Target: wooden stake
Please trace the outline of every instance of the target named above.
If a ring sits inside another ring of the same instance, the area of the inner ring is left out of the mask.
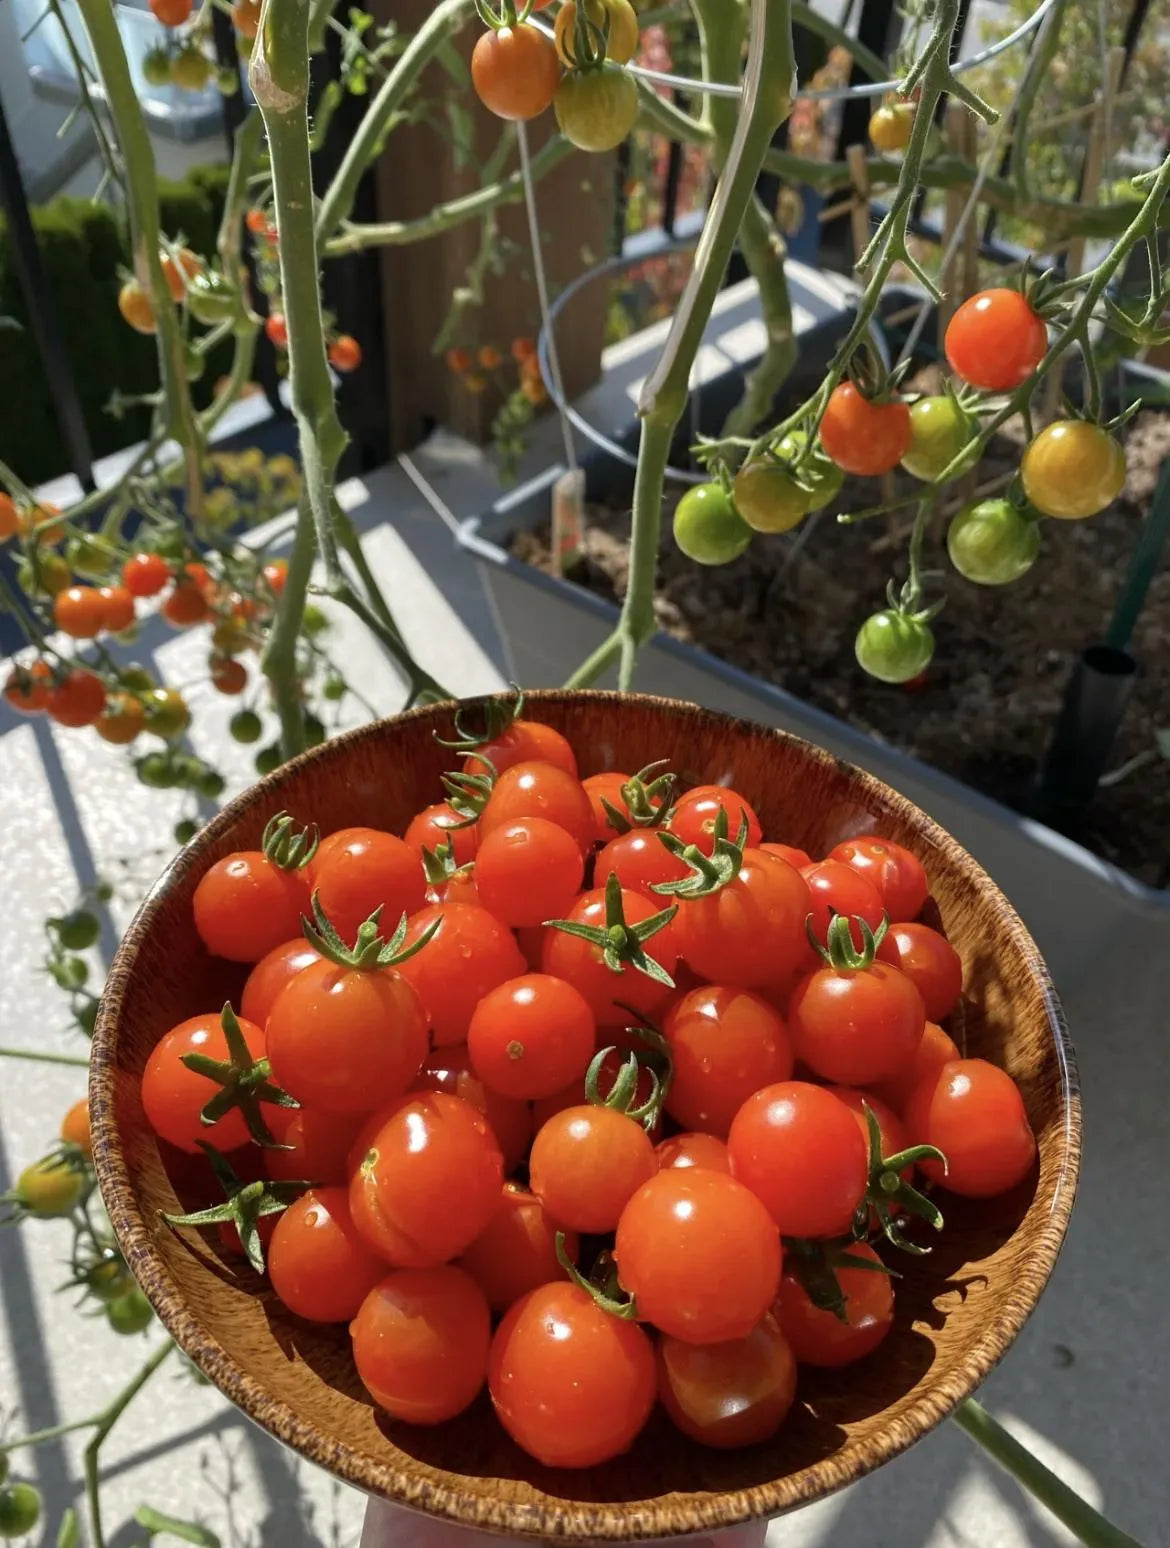
[[[852,236],[855,252],[855,264],[870,242],[870,223],[869,208],[870,190],[866,151],[863,145],[849,146],[846,152],[846,160],[853,192],[853,199],[850,207]],[[869,277],[858,268],[858,276],[863,282]]]

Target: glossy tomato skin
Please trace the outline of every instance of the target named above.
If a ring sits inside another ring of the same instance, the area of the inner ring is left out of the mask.
[[[748,462],[737,472],[733,481],[732,492],[736,510],[744,521],[755,531],[767,533],[781,533],[793,530],[809,512],[809,492],[803,488],[787,465],[775,458],[767,457]]]
[[[906,1148],[908,1143],[904,1124],[898,1113],[871,1089],[866,1090],[840,1085],[833,1085],[826,1088],[850,1109],[858,1123],[868,1151],[869,1145],[868,1126],[863,1109],[868,1106],[876,1119],[882,1139],[881,1151],[883,1157],[893,1156]]]
[[[578,838],[554,823],[540,817],[526,817],[488,829],[478,850],[474,878],[481,904],[511,927],[535,926],[563,915],[572,905],[581,888],[584,874],[583,854]]]
[[[273,1004],[289,981],[305,968],[320,960],[320,955],[303,936],[298,935],[275,947],[257,962],[248,975],[241,998],[241,1014],[259,1026],[265,1025]]]
[[[48,708],[52,689],[52,670],[48,663],[37,659],[25,668],[14,668],[7,678],[3,692],[5,700],[19,713],[34,714],[43,712]]]
[[[513,765],[498,778],[480,819],[481,847],[491,833],[521,818],[541,818],[565,830],[575,839],[583,855],[592,847],[594,824],[592,805],[579,780],[555,765],[536,762],[521,762]]]
[[[464,1045],[443,1045],[429,1054],[412,1089],[420,1091],[441,1091],[462,1098],[484,1116],[503,1156],[505,1169],[511,1172],[525,1159],[533,1136],[534,1123],[531,1103],[503,1095],[486,1087],[472,1067],[468,1048]]]
[[[560,76],[559,62],[553,41],[529,25],[521,25],[488,30],[479,37],[472,54],[471,65],[472,81],[477,94],[486,107],[500,118],[523,121],[537,117],[552,104]]]
[[[357,1372],[377,1403],[394,1417],[412,1424],[438,1424],[454,1417],[468,1407],[484,1385],[491,1334],[490,1314],[486,1299],[470,1275],[455,1265],[418,1270],[406,1269],[388,1274],[366,1297],[350,1327]]]
[[[927,1178],[964,1197],[985,1198],[1003,1193],[1020,1183],[1031,1171],[1036,1155],[1036,1143],[1018,1087],[1007,1072],[981,1059],[961,1059],[946,1063],[937,1071],[926,1074],[905,1103],[903,1115],[910,1142],[935,1145],[947,1158],[947,1168],[930,1159],[919,1163]]]
[[[671,853],[661,841],[655,829],[635,828],[624,834],[610,837],[596,858],[594,866],[594,882],[597,887],[603,888],[610,874],[616,874],[623,889],[639,892],[657,905],[667,900],[651,890],[655,884],[683,879],[689,873],[686,864]]]
[[[321,908],[342,939],[350,945],[355,941],[358,929],[377,907],[382,909],[380,928],[388,935],[393,932],[403,914],[412,915],[424,906],[425,878],[418,853],[400,838],[369,828],[351,836],[345,843],[331,848],[324,861],[318,860],[314,868],[314,886]]]
[[[670,1048],[673,1071],[665,1109],[681,1127],[725,1137],[739,1108],[756,1090],[792,1076],[793,1054],[784,1020],[770,1004],[751,992],[724,986],[702,985],[673,1002],[661,1027]]]
[[[122,566],[122,583],[133,595],[141,598],[155,596],[163,590],[171,578],[171,569],[161,555],[149,552],[140,552],[131,556]]]
[[[658,1398],[678,1430],[704,1445],[726,1450],[762,1443],[774,1437],[796,1398],[797,1362],[773,1315],[767,1315],[743,1338],[703,1346],[664,1336],[657,1343]]]
[[[53,615],[55,626],[75,639],[90,639],[96,637],[105,627],[105,612],[99,590],[94,587],[76,585],[67,587],[57,593],[53,600]]]
[[[805,1082],[789,1081],[764,1088],[745,1103],[733,1122],[727,1141],[732,1173],[762,1200],[783,1236],[812,1237],[842,1235],[848,1232],[867,1185],[867,1152],[853,1114],[826,1089]]]
[[[982,390],[1000,392],[1011,391],[1032,375],[1047,351],[1048,343],[1046,326],[1020,292],[1001,287],[981,291],[961,304],[948,323],[944,343],[945,352],[952,369],[969,384]]]
[[[1033,566],[1041,548],[1040,524],[1035,514],[1003,498],[991,498],[967,504],[952,518],[947,530],[947,551],[953,565],[964,578],[975,584],[991,586],[1006,584],[1017,580]]]
[[[853,1363],[871,1353],[887,1337],[893,1322],[893,1290],[891,1277],[875,1269],[842,1267],[834,1270],[845,1299],[846,1321],[842,1321],[835,1313],[814,1306],[793,1268],[789,1266],[784,1273],[775,1312],[782,1332],[799,1364],[832,1369]],[[849,1244],[848,1254],[877,1264],[881,1261],[868,1243]]]
[[[630,1198],[657,1172],[657,1160],[651,1140],[640,1123],[611,1108],[583,1104],[565,1109],[549,1118],[536,1134],[529,1158],[530,1186],[550,1216],[558,1223],[584,1233],[604,1233],[614,1230]]]
[[[782,1255],[779,1233],[762,1202],[730,1174],[696,1168],[670,1168],[655,1175],[629,1200],[618,1224],[614,1253],[621,1284],[636,1300],[639,1316],[668,1335],[693,1344],[708,1344],[746,1337],[766,1313],[778,1292]]]
[[[278,1218],[267,1254],[267,1266],[273,1290],[287,1309],[298,1316],[314,1322],[348,1322],[354,1317],[366,1296],[385,1275],[386,1266],[357,1233],[350,1216],[346,1188],[338,1186],[312,1189],[290,1205]]]
[[[578,769],[576,756],[568,740],[554,728],[541,722],[517,719],[501,734],[467,755],[467,770],[475,775],[493,772],[497,776],[519,763],[551,763],[570,776],[577,777]]]
[[[696,563],[707,565],[727,564],[742,555],[751,543],[753,532],[736,510],[728,493],[718,481],[691,487],[685,492],[675,509],[672,521],[673,536],[681,552]]]
[[[287,871],[274,864],[260,850],[233,853],[214,863],[199,881],[192,900],[196,928],[204,944],[212,954],[236,962],[255,963],[299,933],[302,918],[309,908],[308,889],[300,871]]]
[[[926,1019],[922,998],[910,979],[888,963],[876,961],[869,967],[857,970],[821,966],[796,986],[788,1002],[788,1025],[796,1057],[821,1078],[840,1085],[868,1085],[897,1075],[912,1059],[923,1034]]]
[[[459,1263],[479,1284],[494,1312],[504,1312],[521,1297],[543,1285],[565,1277],[556,1253],[556,1237],[561,1228],[552,1220],[530,1189],[508,1182],[503,1187],[500,1204],[488,1224],[461,1256]],[[565,1250],[571,1261],[576,1258],[580,1246],[575,1232],[565,1233]]]
[[[862,670],[879,681],[891,684],[909,684],[926,672],[933,658],[935,646],[934,636],[927,621],[907,614],[896,608],[885,608],[869,616],[859,627],[854,644],[855,657]]]
[[[806,868],[801,873],[808,887],[811,901],[811,929],[818,942],[825,943],[829,924],[835,913],[863,919],[873,931],[881,924],[885,909],[880,895],[867,877],[842,861],[829,858]],[[851,931],[855,945],[860,949],[862,944],[859,932],[854,924]],[[809,961],[815,960],[810,951]]]
[[[323,959],[292,978],[274,1002],[265,1027],[268,1053],[276,1080],[302,1103],[338,1113],[366,1113],[402,1095],[417,1075],[429,1049],[425,1011],[412,987],[392,969],[367,971],[342,967]]]
[[[765,852],[773,854],[784,860],[795,868],[802,871],[814,863],[812,857],[803,849],[782,843],[764,842],[758,846]]]
[[[925,482],[934,482],[959,455],[971,439],[976,426],[953,397],[946,395],[920,397],[910,408],[911,428],[911,444],[902,461],[902,467],[914,477]],[[964,471],[969,464],[966,459],[957,471]]]
[[[899,968],[917,988],[922,998],[927,1019],[938,1023],[951,1014],[958,1004],[962,990],[962,963],[957,951],[943,935],[926,925],[914,922],[893,924],[879,947],[878,958]]]
[[[656,1148],[659,1170],[697,1168],[709,1171],[730,1173],[730,1163],[725,1142],[714,1135],[699,1131],[679,1133],[659,1142]]]
[[[348,1182],[348,1154],[354,1138],[354,1117],[350,1114],[332,1113],[318,1109],[303,1107],[297,1110],[279,1109],[269,1127],[283,1148],[266,1148],[263,1154],[265,1175],[274,1180],[300,1181],[326,1186],[341,1186]]]
[[[1060,420],[1043,428],[1024,450],[1020,470],[1023,491],[1034,509],[1056,519],[1079,520],[1101,513],[1120,494],[1126,478],[1126,456],[1117,440],[1097,424],[1074,420]]]
[[[542,946],[541,971],[569,981],[585,996],[600,1027],[628,1024],[631,1015],[622,1005],[632,1006],[638,1015],[652,1016],[669,1000],[671,989],[628,965],[615,974],[605,964],[599,946],[557,930],[548,930]],[[596,927],[605,925],[605,889],[595,888],[582,894],[565,918]],[[673,975],[678,956],[675,919],[647,942],[647,951],[669,975]],[[637,924],[661,911],[659,907],[640,894],[623,889],[621,895],[626,924]]]
[[[436,920],[440,927],[421,950],[403,962],[397,970],[416,989],[431,1024],[433,1040],[437,1045],[465,1043],[472,1015],[481,998],[498,985],[525,972],[526,964],[509,929],[482,907],[459,903],[447,903],[425,907],[411,917],[405,944],[414,944]]]
[[[839,383],[831,395],[820,428],[821,443],[830,459],[846,472],[858,475],[875,475],[892,470],[905,455],[910,445],[912,432],[908,406],[902,401],[877,402],[867,399],[851,381]]]
[[[479,839],[478,824],[463,825],[463,821],[448,802],[444,801],[427,806],[412,819],[403,836],[405,843],[420,855],[424,847],[433,852],[446,842],[450,842],[456,865],[464,865],[475,859]]]
[[[199,1113],[222,1088],[208,1077],[190,1070],[180,1061],[183,1054],[196,1053],[224,1062],[230,1057],[218,1013],[190,1018],[167,1032],[153,1050],[143,1071],[141,1093],[147,1119],[159,1137],[187,1153],[200,1154],[200,1141],[228,1152],[248,1142],[247,1126],[240,1110],[234,1107],[210,1125],[202,1124]],[[240,1029],[251,1056],[257,1061],[265,1056],[265,1036],[263,1030],[240,1017]]]
[[[602,802],[603,798],[620,813],[628,811],[622,793],[622,788],[628,781],[631,775],[618,771],[607,771],[586,777],[582,783],[594,814],[594,834],[595,842],[605,845],[619,832],[611,823]]]
[[[46,708],[49,717],[60,725],[73,728],[90,725],[100,716],[106,704],[106,691],[102,680],[95,674],[84,669],[72,668],[49,692]]]
[[[879,1098],[900,1114],[904,1112],[907,1101],[918,1084],[929,1074],[938,1072],[944,1064],[961,1057],[960,1049],[945,1031],[929,1018],[925,1025],[923,1037],[913,1059],[898,1075],[880,1083],[871,1088]]]
[[[468,1036],[468,1048],[474,1070],[491,1090],[512,1098],[528,1100],[551,1096],[574,1080],[582,1079],[596,1050],[596,1023],[587,1001],[571,984],[546,974],[526,974],[497,987],[481,1000],[472,1016]]]
[[[902,845],[878,835],[863,835],[840,842],[831,850],[828,858],[848,865],[871,882],[881,898],[884,909],[893,923],[916,919],[926,901],[929,887],[925,870],[916,856]]]
[[[741,823],[747,820],[746,848],[758,848],[762,838],[762,830],[758,816],[748,801],[733,790],[722,786],[708,785],[693,788],[678,799],[670,816],[668,828],[683,844],[694,844],[706,855],[713,854],[716,822],[721,811],[726,814],[728,837],[736,840]]]
[[[656,1386],[653,1348],[647,1335],[635,1323],[614,1317],[599,1308],[587,1292],[566,1281],[540,1286],[511,1307],[494,1336],[489,1357],[489,1388],[495,1410],[505,1429],[523,1449],[547,1466],[573,1468],[594,1467],[628,1450],[646,1422],[654,1403]]]
[[[587,152],[604,152],[615,148],[631,131],[638,112],[639,100],[635,82],[628,72],[607,62],[601,68],[585,72],[571,71],[562,76],[554,97],[554,110],[561,133],[576,147]]]
[[[747,849],[737,876],[727,885],[707,897],[683,901],[675,923],[682,941],[682,956],[699,977],[725,985],[749,989],[763,988],[806,960],[809,948],[804,924],[811,907],[809,888],[799,872],[778,857],[759,850]]]

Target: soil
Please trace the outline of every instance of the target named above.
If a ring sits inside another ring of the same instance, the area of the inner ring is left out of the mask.
[[[1022,811],[1033,807],[1036,770],[1045,752],[1075,654],[1104,635],[1170,440],[1170,415],[1146,412],[1132,422],[1127,442],[1128,478],[1123,494],[1104,514],[1084,522],[1045,521],[1041,556],[1025,578],[995,590],[967,583],[948,566],[940,518],[926,551],[928,568],[945,573],[946,606],[935,621],[936,655],[923,684],[913,689],[881,685],[860,672],[853,654],[854,635],[865,614],[882,606],[888,579],[903,580],[913,507],[851,526],[838,525],[835,512],[865,509],[880,498],[873,480],[847,480],[839,501],[812,524],[784,537],[757,537],[743,558],[723,568],[701,569],[676,550],[665,519],[655,611],[662,628],[778,686]],[[1170,883],[1170,763],[1156,754],[1155,731],[1170,726],[1170,562],[1164,562],[1151,587],[1130,648],[1141,668],[1110,760],[1113,771],[1142,754],[1142,766],[1100,791],[1071,836],[1150,885]],[[589,506],[584,556],[572,579],[615,601],[625,592],[628,564],[628,505]],[[979,485],[1018,466],[1019,438],[1005,433],[990,448],[978,472]],[[543,568],[551,568],[548,530],[516,533],[512,552]],[[897,493],[910,493],[914,481],[898,475]],[[668,496],[667,518],[678,493]]]

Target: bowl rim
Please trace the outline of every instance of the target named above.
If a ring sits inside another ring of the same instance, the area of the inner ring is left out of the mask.
[[[1022,920],[983,867],[927,813],[876,776],[788,731],[666,697],[601,690],[525,690],[525,707],[585,699],[623,709],[632,705],[742,727],[797,748],[805,758],[859,782],[860,792],[884,803],[942,851],[954,853],[981,891],[995,900],[1004,928],[1016,936],[1042,997],[1053,1040],[1063,1116],[1053,1193],[1034,1242],[997,1314],[944,1380],[928,1387],[905,1413],[890,1420],[880,1442],[865,1442],[842,1467],[839,1452],[769,1482],[687,1498],[685,1523],[670,1495],[637,1502],[567,1501],[540,1507],[402,1473],[391,1460],[379,1466],[384,1487],[372,1479],[363,1456],[305,1420],[246,1371],[190,1311],[159,1253],[140,1209],[114,1122],[117,1025],[136,957],[161,900],[203,862],[203,850],[309,764],[343,759],[352,748],[381,739],[387,728],[450,713],[454,705],[514,698],[505,692],[417,707],[348,731],[292,759],[236,796],[171,861],[141,902],[116,952],[102,996],[91,1048],[89,1095],[96,1172],[103,1202],[123,1254],[162,1323],[182,1351],[244,1413],[277,1439],[349,1484],[400,1506],[483,1530],[528,1538],[555,1535],[575,1540],[616,1541],[672,1537],[744,1524],[809,1504],[867,1475],[924,1437],[984,1381],[1017,1337],[1041,1296],[1061,1249],[1075,1200],[1082,1153],[1082,1116],[1078,1070],[1067,1024],[1044,960]]]

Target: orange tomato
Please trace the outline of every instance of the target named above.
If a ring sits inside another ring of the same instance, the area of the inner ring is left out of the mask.
[[[123,319],[137,332],[148,335],[156,333],[157,325],[150,299],[138,281],[132,278],[123,283],[118,296],[118,306]]]
[[[36,660],[27,667],[17,664],[9,673],[3,689],[3,696],[10,706],[20,713],[29,714],[42,713],[49,705],[52,681],[52,671],[48,663],[42,660]]]
[[[330,364],[338,371],[344,374],[354,371],[360,366],[362,359],[362,350],[357,340],[346,333],[337,337],[329,348],[328,357]]]
[[[94,722],[95,729],[101,738],[114,745],[126,745],[133,741],[143,729],[145,721],[145,711],[141,701],[129,693],[114,693],[108,697],[105,707]]]

